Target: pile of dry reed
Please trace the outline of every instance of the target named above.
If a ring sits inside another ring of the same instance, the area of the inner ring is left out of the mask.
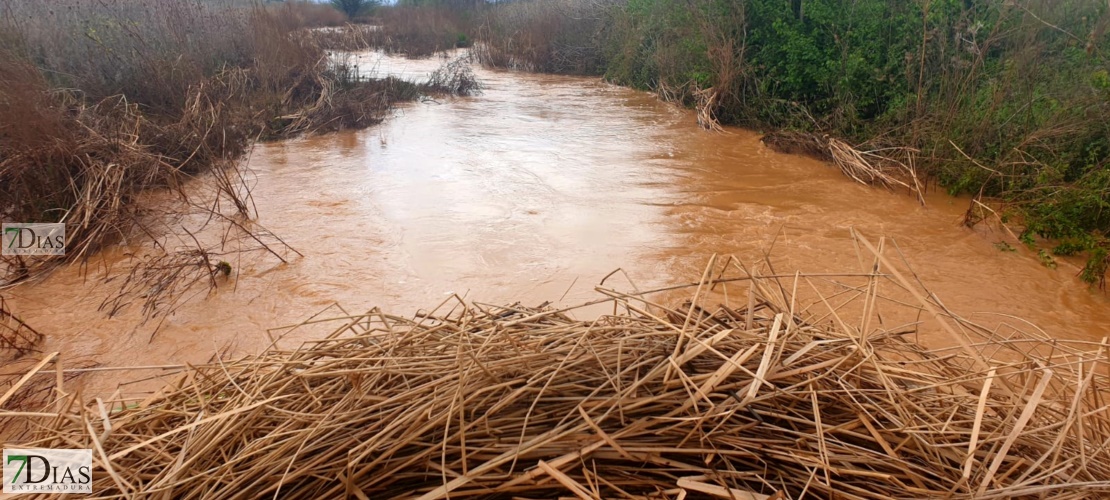
[[[261,355],[185,370],[161,391],[140,401],[118,398],[81,405],[59,402],[60,413],[36,413],[40,430],[29,446],[94,448],[97,496],[148,494],[185,498],[263,497],[316,498],[799,498],[1083,498],[1110,493],[1110,414],[1107,410],[1107,344],[1077,345],[1025,337],[1007,338],[952,316],[878,256],[873,272],[853,275],[763,276],[730,260],[724,266],[742,271],[728,278],[712,265],[694,291],[694,299],[673,310],[660,306],[643,293],[627,294],[599,287],[612,311],[588,322],[572,319],[569,310],[487,306],[455,298],[411,320],[377,311],[342,317],[331,335],[289,351],[275,346]],[[959,348],[932,352],[911,340],[917,324],[957,335]],[[926,312],[930,321],[893,328],[880,323],[879,308]],[[818,282],[840,286],[841,293],[817,297],[810,307],[803,307],[803,292]],[[741,306],[702,307],[725,291]],[[885,300],[886,292],[909,293],[919,304]],[[316,318],[296,328],[327,325]]]
[[[791,154],[804,154],[825,161],[834,163],[845,175],[862,184],[882,186],[889,189],[904,188],[911,192],[924,205],[924,187],[917,174],[916,161],[916,151],[910,148],[900,147],[865,150],[828,136],[792,131],[781,131],[766,134],[761,140],[769,147],[779,152]]]

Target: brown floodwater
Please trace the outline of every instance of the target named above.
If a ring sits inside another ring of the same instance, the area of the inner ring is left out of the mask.
[[[455,293],[488,303],[573,304],[598,297],[592,288],[613,269],[622,268],[641,288],[696,280],[712,253],[754,260],[775,240],[773,255],[780,268],[813,272],[858,272],[862,268],[849,230],[894,239],[922,281],[956,313],[990,322],[996,313],[1022,317],[1059,337],[1099,340],[1110,323],[1110,300],[1076,280],[1077,267],[1069,261],[1049,270],[1027,251],[1003,252],[994,246],[1004,234],[960,225],[968,201],[931,193],[924,208],[911,196],[856,184],[829,166],[808,158],[775,153],[762,145],[756,132],[730,128],[719,134],[700,130],[692,113],[661,102],[652,95],[587,78],[476,70],[486,90],[476,97],[433,100],[402,106],[391,119],[373,128],[257,145],[250,158],[250,180],[260,222],[303,254],[284,265],[265,258],[235,261],[236,275],[211,296],[194,298],[176,310],[151,337],[152,322],[139,327],[138,306],[111,319],[97,308],[114,287],[99,283],[105,261],[120,273],[124,250],[108,252],[83,275],[76,267],[59,270],[44,281],[4,291],[13,308],[48,337],[41,349],[75,362],[94,361],[105,366],[159,365],[203,362],[225,347],[232,353],[255,353],[269,343],[266,329],[299,322],[337,302],[352,312],[377,306],[404,316],[431,307]],[[437,66],[439,60],[413,61],[364,55],[363,67],[418,78]],[[86,394],[113,392],[119,373],[86,375]]]

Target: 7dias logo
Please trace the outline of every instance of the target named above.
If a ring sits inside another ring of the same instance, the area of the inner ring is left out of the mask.
[[[19,255],[65,255],[65,225],[61,223],[2,223],[2,255],[14,256]]]
[[[3,454],[3,493],[9,494],[28,493],[92,493],[92,453],[90,449],[4,449]]]

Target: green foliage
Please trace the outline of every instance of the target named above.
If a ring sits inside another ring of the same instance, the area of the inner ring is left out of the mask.
[[[1086,265],[1082,270],[1079,277],[1085,282],[1089,284],[1098,284],[1100,288],[1105,289],[1107,272],[1110,267],[1110,254],[1105,247],[1100,247],[1091,251]]]
[[[1060,256],[1070,256],[1078,254],[1089,249],[1093,246],[1089,240],[1073,238],[1062,241],[1059,243],[1052,249],[1052,254]]]
[[[1047,252],[1043,249],[1038,249],[1038,257],[1041,263],[1046,267],[1052,269],[1057,269],[1057,264],[1054,258]]]
[[[1020,241],[1029,248],[1033,250],[1036,246],[1036,242],[1033,233],[1029,231],[1023,231],[1019,236]]]
[[[354,18],[361,14],[365,14],[374,9],[379,3],[375,0],[329,0],[329,3],[338,10],[344,13],[349,18]]]
[[[1093,170],[1073,183],[1066,183],[1058,176],[1051,176],[1045,179],[1036,179],[1037,184],[1021,195],[1026,201],[1025,213],[1027,230],[1034,232],[1046,238],[1081,238],[1094,236],[1105,236],[1110,229],[1110,170],[1102,167]]]
[[[868,128],[868,121],[893,114],[892,102],[902,108],[912,92],[903,70],[905,55],[920,36],[920,16],[915,5],[875,0],[844,1],[812,0],[800,3],[777,0],[700,0],[693,2],[673,0],[630,0],[619,14],[619,28],[609,40],[607,78],[636,87],[677,89],[727,86],[728,98],[720,103],[719,115],[732,122],[814,129],[812,121],[798,121],[796,114],[807,114],[821,119],[823,127],[831,125],[853,133]],[[721,60],[724,53],[733,60]]]

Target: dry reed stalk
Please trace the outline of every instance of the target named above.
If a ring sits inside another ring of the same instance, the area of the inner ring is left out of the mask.
[[[912,190],[910,185],[888,174],[878,165],[868,159],[865,153],[860,151],[848,144],[835,138],[829,138],[827,142],[831,156],[834,162],[846,175],[863,184],[876,184],[886,187],[901,186]]]
[[[25,355],[35,352],[35,346],[43,340],[43,335],[15,315],[8,306],[2,297],[0,297],[0,359],[17,359]]]
[[[903,147],[861,150],[835,138],[802,132],[781,131],[768,134],[761,139],[766,145],[777,151],[790,154],[805,154],[821,160],[833,162],[845,175],[862,184],[883,186],[889,189],[902,187],[913,193],[921,204],[925,205],[924,192],[925,186],[919,177],[916,165],[916,150]],[[904,157],[904,161],[895,157],[900,153]]]
[[[694,94],[696,98],[697,123],[706,130],[717,132],[724,131],[717,119],[716,114],[720,98],[720,93],[716,87],[710,87],[710,88],[695,90]]]
[[[587,321],[572,319],[568,309],[494,308],[454,299],[411,319],[376,311],[337,318],[333,334],[291,350],[275,346],[260,355],[183,370],[175,381],[138,404],[97,403],[32,418],[41,430],[26,446],[95,448],[95,494],[205,498],[556,498],[970,498],[1089,498],[1110,493],[1110,468],[1107,345],[1027,337],[1005,340],[993,331],[955,317],[928,293],[913,292],[921,304],[890,301],[884,293],[904,292],[912,285],[881,255],[882,244],[873,250],[875,271],[868,274],[760,276],[732,259],[707,268],[692,302],[671,310],[654,302],[652,293],[626,293],[599,288],[616,312]],[[931,310],[950,335],[965,337],[962,348],[931,351],[911,340],[912,328],[883,326],[879,305],[886,309]],[[802,289],[825,279],[840,284],[849,301],[824,293],[807,305]],[[727,285],[750,293],[735,300],[745,306],[708,308],[702,304]],[[859,308],[858,325],[848,312]]]

